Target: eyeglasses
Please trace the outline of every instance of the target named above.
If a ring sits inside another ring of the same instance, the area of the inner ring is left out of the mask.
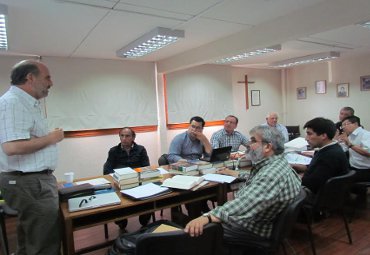
[[[248,145],[251,145],[257,143],[268,144],[272,142],[263,139],[260,141],[255,140],[257,139],[252,138],[248,141]]]
[[[201,126],[190,125],[192,126],[190,127],[196,130],[201,130],[204,128]]]
[[[342,128],[347,126],[354,123],[349,122],[345,122],[347,123],[342,123],[341,128],[342,126]]]
[[[80,209],[84,204],[87,204],[91,201],[97,197],[95,196],[91,196],[87,199],[82,199],[79,205]]]

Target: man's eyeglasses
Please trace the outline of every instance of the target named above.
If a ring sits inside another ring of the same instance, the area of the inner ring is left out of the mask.
[[[342,123],[341,128],[342,126],[342,128],[347,126],[354,123],[349,122],[345,122],[347,123]]]
[[[95,196],[91,196],[87,199],[82,199],[79,205],[80,209],[84,204],[87,204],[91,201],[97,197]]]

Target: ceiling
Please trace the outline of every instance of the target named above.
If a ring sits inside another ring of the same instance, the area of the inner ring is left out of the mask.
[[[132,61],[146,61],[157,62],[158,72],[169,72],[201,64],[212,63],[221,58],[227,57],[247,51],[278,44],[282,45],[281,51],[235,63],[233,65],[251,67],[268,68],[272,62],[328,51],[340,51],[342,56],[370,54],[370,30],[357,25],[358,23],[370,20],[370,0],[365,0],[0,0],[0,3],[8,5],[9,51],[0,51],[0,55],[27,55],[108,59],[123,59],[116,56],[116,51],[158,26],[185,31],[185,37],[177,42],[156,52]]]

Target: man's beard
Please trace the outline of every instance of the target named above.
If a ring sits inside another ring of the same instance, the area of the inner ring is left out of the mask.
[[[255,164],[264,158],[263,151],[263,147],[261,146],[255,150],[250,150],[252,149],[247,150],[247,153],[249,157],[252,162],[252,164]]]

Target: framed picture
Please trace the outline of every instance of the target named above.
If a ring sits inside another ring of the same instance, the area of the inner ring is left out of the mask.
[[[339,83],[341,84],[337,84],[337,97],[349,97],[349,83]]]
[[[320,81],[316,81],[315,84],[315,93],[318,94],[325,94],[326,92],[326,80],[318,80]]]
[[[260,98],[260,90],[251,90],[251,105],[253,106],[257,106],[261,105]]]
[[[297,99],[306,99],[306,87],[300,87],[298,88],[297,89]]]
[[[360,77],[360,81],[361,91],[370,91],[370,75],[366,76],[362,76]]]

